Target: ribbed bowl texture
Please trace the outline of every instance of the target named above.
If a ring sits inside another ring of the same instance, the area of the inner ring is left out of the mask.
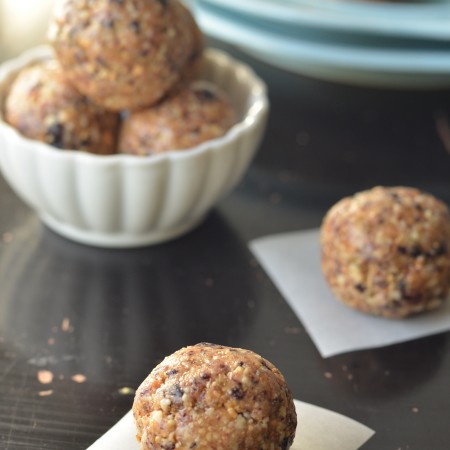
[[[158,155],[145,157],[121,154],[105,156],[71,150],[60,150],[43,143],[25,138],[0,118],[0,167],[4,177],[13,189],[40,217],[52,229],[70,239],[87,244],[105,247],[132,247],[153,244],[174,238],[190,230],[202,220],[211,207],[240,181],[259,145],[265,128],[269,106],[265,84],[248,66],[217,50],[207,48],[203,78],[214,82],[228,93],[239,118],[237,123],[223,136],[187,150],[173,151]],[[44,46],[35,48],[0,66],[0,113],[3,109],[10,83],[21,68],[52,55],[50,48]]]

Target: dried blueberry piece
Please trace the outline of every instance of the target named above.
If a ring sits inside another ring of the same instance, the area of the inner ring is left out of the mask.
[[[113,19],[109,17],[101,20],[101,25],[105,28],[109,29],[113,28],[115,24],[114,19]]]
[[[91,142],[92,141],[88,138],[85,138],[80,141],[80,148],[82,149],[90,146]]]
[[[57,122],[55,122],[47,129],[47,133],[46,134],[48,141],[49,144],[55,147],[60,149],[64,148],[64,127],[61,123]]]
[[[358,283],[353,287],[357,290],[362,293],[365,292],[366,288],[362,283]]]
[[[403,246],[398,246],[397,249],[398,253],[405,255],[408,253],[407,248]]]
[[[167,377],[168,375],[169,377],[174,375],[178,373],[178,370],[174,369],[172,369],[167,372],[166,373]]]
[[[416,258],[423,255],[424,254],[420,246],[419,245],[415,245],[412,249],[411,252],[411,256],[414,258]]]
[[[204,89],[199,89],[201,90],[196,90],[195,93],[197,97],[200,101],[206,101],[204,102],[211,101],[212,101],[216,99],[216,95],[212,92],[210,90]]]
[[[398,203],[401,203],[401,199],[398,193],[393,191],[389,191],[389,194],[394,201]]]
[[[177,399],[181,399],[184,394],[184,390],[181,388],[179,384],[176,384],[172,386],[169,392],[170,396],[171,396]]]
[[[230,392],[230,395],[237,400],[241,400],[244,398],[245,394],[245,393],[240,386],[235,386],[237,387],[232,388]]]
[[[437,257],[446,255],[448,250],[445,242],[442,242],[437,248],[430,251],[428,255],[431,257]]]
[[[134,32],[134,33],[139,34],[141,30],[141,27],[139,21],[135,20],[131,21],[129,24],[130,29]]]

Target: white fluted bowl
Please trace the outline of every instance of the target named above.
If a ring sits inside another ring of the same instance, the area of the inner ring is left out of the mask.
[[[239,182],[257,150],[265,127],[268,110],[268,99],[265,85],[250,68],[220,51],[207,49],[204,78],[214,82],[228,92],[240,120],[224,136],[204,143],[192,149],[147,157],[120,154],[104,156],[69,150],[59,150],[43,143],[25,138],[0,119],[0,166],[4,177],[16,192],[41,218],[52,229],[70,239],[87,244],[106,247],[132,247],[161,242],[179,236],[196,226],[215,203]],[[0,66],[0,112],[2,111],[8,87],[15,75],[21,68],[51,55],[49,47],[37,47]]]

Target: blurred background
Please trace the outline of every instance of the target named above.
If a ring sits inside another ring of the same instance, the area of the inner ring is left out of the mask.
[[[0,61],[13,56],[24,50],[34,46],[39,43],[44,43],[48,23],[51,9],[56,0],[0,0]]]
[[[389,2],[344,0],[190,0],[190,4],[203,31],[208,37],[208,45],[221,48],[250,64],[268,84],[271,103],[271,114],[266,136],[245,181],[245,192],[254,194],[251,198],[240,196],[242,210],[246,210],[248,201],[254,209],[260,201],[269,203],[282,217],[286,206],[300,204],[307,198],[322,211],[343,196],[378,184],[393,185],[403,184],[423,188],[450,203],[450,25],[450,2],[442,0]],[[0,0],[0,62],[44,41],[51,9],[56,0]],[[259,230],[263,223],[255,219],[254,230]],[[229,208],[227,199],[222,208]]]

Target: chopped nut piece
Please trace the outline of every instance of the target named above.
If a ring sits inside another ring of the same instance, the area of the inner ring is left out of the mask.
[[[81,384],[85,382],[87,378],[85,375],[81,374],[76,374],[72,376],[71,375],[72,382],[73,380],[76,384],[77,383]]]
[[[37,374],[38,381],[42,384],[48,384],[52,383],[54,376],[54,375],[51,371],[47,370],[39,370]]]
[[[54,391],[52,390],[47,390],[43,391],[39,391],[38,394],[40,397],[44,397],[52,395]]]

